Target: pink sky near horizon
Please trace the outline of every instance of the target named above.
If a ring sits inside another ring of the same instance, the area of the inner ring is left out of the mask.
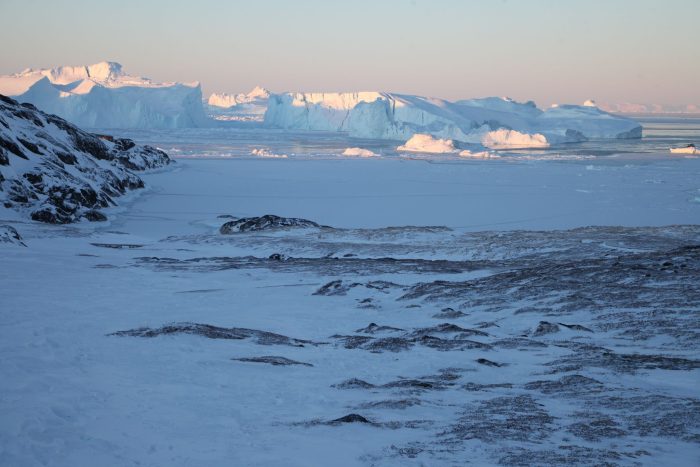
[[[0,47],[0,74],[16,73],[27,67],[88,64],[106,60],[119,61],[129,73],[164,81],[201,81],[205,96],[212,92],[246,92],[257,84],[275,91],[344,91],[377,90],[441,97],[452,100],[488,96],[509,96],[518,100],[535,100],[541,107],[556,103],[580,103],[587,99],[610,103],[633,102],[673,105],[700,104],[700,1],[604,0],[575,1],[535,0],[469,1],[443,0],[332,1],[310,0],[291,2],[272,0],[221,2],[210,0],[195,2],[180,0],[143,2],[124,0],[117,5],[81,0],[54,2],[38,0],[0,0],[0,12],[11,20],[0,31],[0,41],[13,47]]]

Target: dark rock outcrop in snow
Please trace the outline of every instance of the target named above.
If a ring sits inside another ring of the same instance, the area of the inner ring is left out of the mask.
[[[26,247],[27,246],[22,240],[22,238],[15,228],[11,226],[7,225],[0,225],[0,244],[12,244]]]
[[[134,172],[163,167],[171,162],[166,153],[149,146],[139,146],[130,140],[92,134],[82,130],[55,115],[46,114],[30,104],[21,104],[4,96],[0,96],[0,200],[5,207],[29,211],[32,219],[46,223],[65,224],[84,219],[91,221],[105,221],[106,217],[99,209],[115,205],[114,199],[130,190],[144,188],[144,183]]]
[[[158,328],[140,328],[112,333],[111,335],[118,336],[146,337],[150,338],[164,335],[189,334],[201,336],[213,339],[228,339],[235,340],[250,339],[260,345],[287,345],[291,346],[302,347],[306,344],[314,344],[311,341],[291,338],[283,335],[265,331],[243,328],[224,328],[206,324],[194,323],[175,323]]]
[[[229,234],[247,232],[252,232],[272,230],[284,228],[316,228],[323,227],[312,221],[299,218],[287,218],[269,214],[258,217],[241,218],[227,222],[220,227],[220,234]]]
[[[264,363],[269,364],[275,366],[290,366],[297,365],[304,366],[313,367],[313,365],[308,363],[292,360],[285,357],[277,356],[263,356],[259,357],[252,357],[232,358],[232,360],[236,361],[256,363]]]

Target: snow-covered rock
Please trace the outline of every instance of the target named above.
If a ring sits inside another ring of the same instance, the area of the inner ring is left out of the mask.
[[[83,218],[94,221],[107,219],[99,210],[116,204],[114,199],[130,190],[144,188],[144,183],[134,172],[161,167],[170,163],[169,157],[163,152],[152,147],[136,145],[133,141],[88,133],[60,118],[40,111],[31,104],[21,103],[0,94],[0,202],[6,207],[26,212],[35,220],[52,223],[71,223]]]
[[[55,114],[79,126],[107,128],[174,128],[206,126],[209,122],[203,110],[200,83],[156,83],[147,78],[132,76],[125,73],[120,64],[112,62],[102,62],[87,66],[66,66],[36,70],[29,69],[17,74],[0,76],[0,94],[14,97],[17,101],[31,103],[47,113]]]
[[[490,131],[483,136],[481,141],[484,146],[491,149],[524,148],[544,148],[549,147],[549,143],[544,135],[538,133],[534,134],[522,133],[515,130],[499,129],[500,130]]]
[[[630,138],[641,137],[641,126],[632,120],[608,114],[596,107],[564,105],[542,111],[532,101],[520,103],[508,98],[488,98],[463,100],[455,102],[432,98],[379,92],[359,92],[355,93],[297,93],[271,94],[264,120],[265,126],[272,128],[345,132],[354,137],[405,140],[417,133],[429,134],[435,137],[470,143],[480,143],[484,134],[500,129],[513,130],[522,133],[543,135],[549,144],[582,141],[589,139]]]
[[[305,219],[299,218],[288,218],[267,214],[259,217],[240,218],[227,222],[220,227],[220,234],[228,234],[274,230],[280,229],[303,228],[319,228],[321,226],[315,222]]]
[[[27,247],[28,246],[24,243],[22,238],[15,228],[9,225],[0,225],[0,246],[5,246],[10,245]]]
[[[375,157],[379,155],[370,150],[357,147],[349,147],[344,150],[342,154],[343,156],[354,157],[365,157],[363,158],[371,157]]]
[[[454,153],[458,151],[453,140],[435,138],[429,134],[415,134],[403,145],[397,147],[397,151],[403,151],[429,153],[439,154]]]

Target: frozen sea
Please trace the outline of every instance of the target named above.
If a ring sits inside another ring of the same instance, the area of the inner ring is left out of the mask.
[[[644,120],[643,140],[587,143],[543,150],[502,153],[499,159],[473,160],[450,156],[408,156],[395,152],[396,142],[357,140],[334,134],[268,131],[248,126],[169,131],[99,130],[161,147],[177,159],[172,168],[144,175],[148,189],[130,196],[109,212],[109,223],[54,226],[21,220],[14,211],[0,210],[0,223],[15,226],[26,245],[0,244],[0,466],[191,466],[658,465],[697,466],[700,456],[700,157],[669,155],[668,146],[700,141],[700,119],[655,118]],[[310,219],[326,227],[220,234],[219,227],[232,218],[268,214]],[[364,159],[340,156],[345,147],[368,148],[382,156]],[[257,148],[285,158],[250,155]]]

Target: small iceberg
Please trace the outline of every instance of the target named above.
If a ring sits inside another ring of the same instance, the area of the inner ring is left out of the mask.
[[[458,150],[455,145],[453,140],[449,139],[442,139],[436,138],[429,134],[424,134],[416,133],[403,145],[397,147],[397,151],[416,152],[438,154],[456,153]]]
[[[379,155],[373,152],[373,151],[357,147],[349,147],[344,150],[342,154],[343,156],[356,157],[361,157],[365,158],[370,157],[376,157]]]
[[[699,154],[698,150],[694,144],[688,144],[688,145],[681,147],[675,147],[670,148],[670,152],[676,154]]]

